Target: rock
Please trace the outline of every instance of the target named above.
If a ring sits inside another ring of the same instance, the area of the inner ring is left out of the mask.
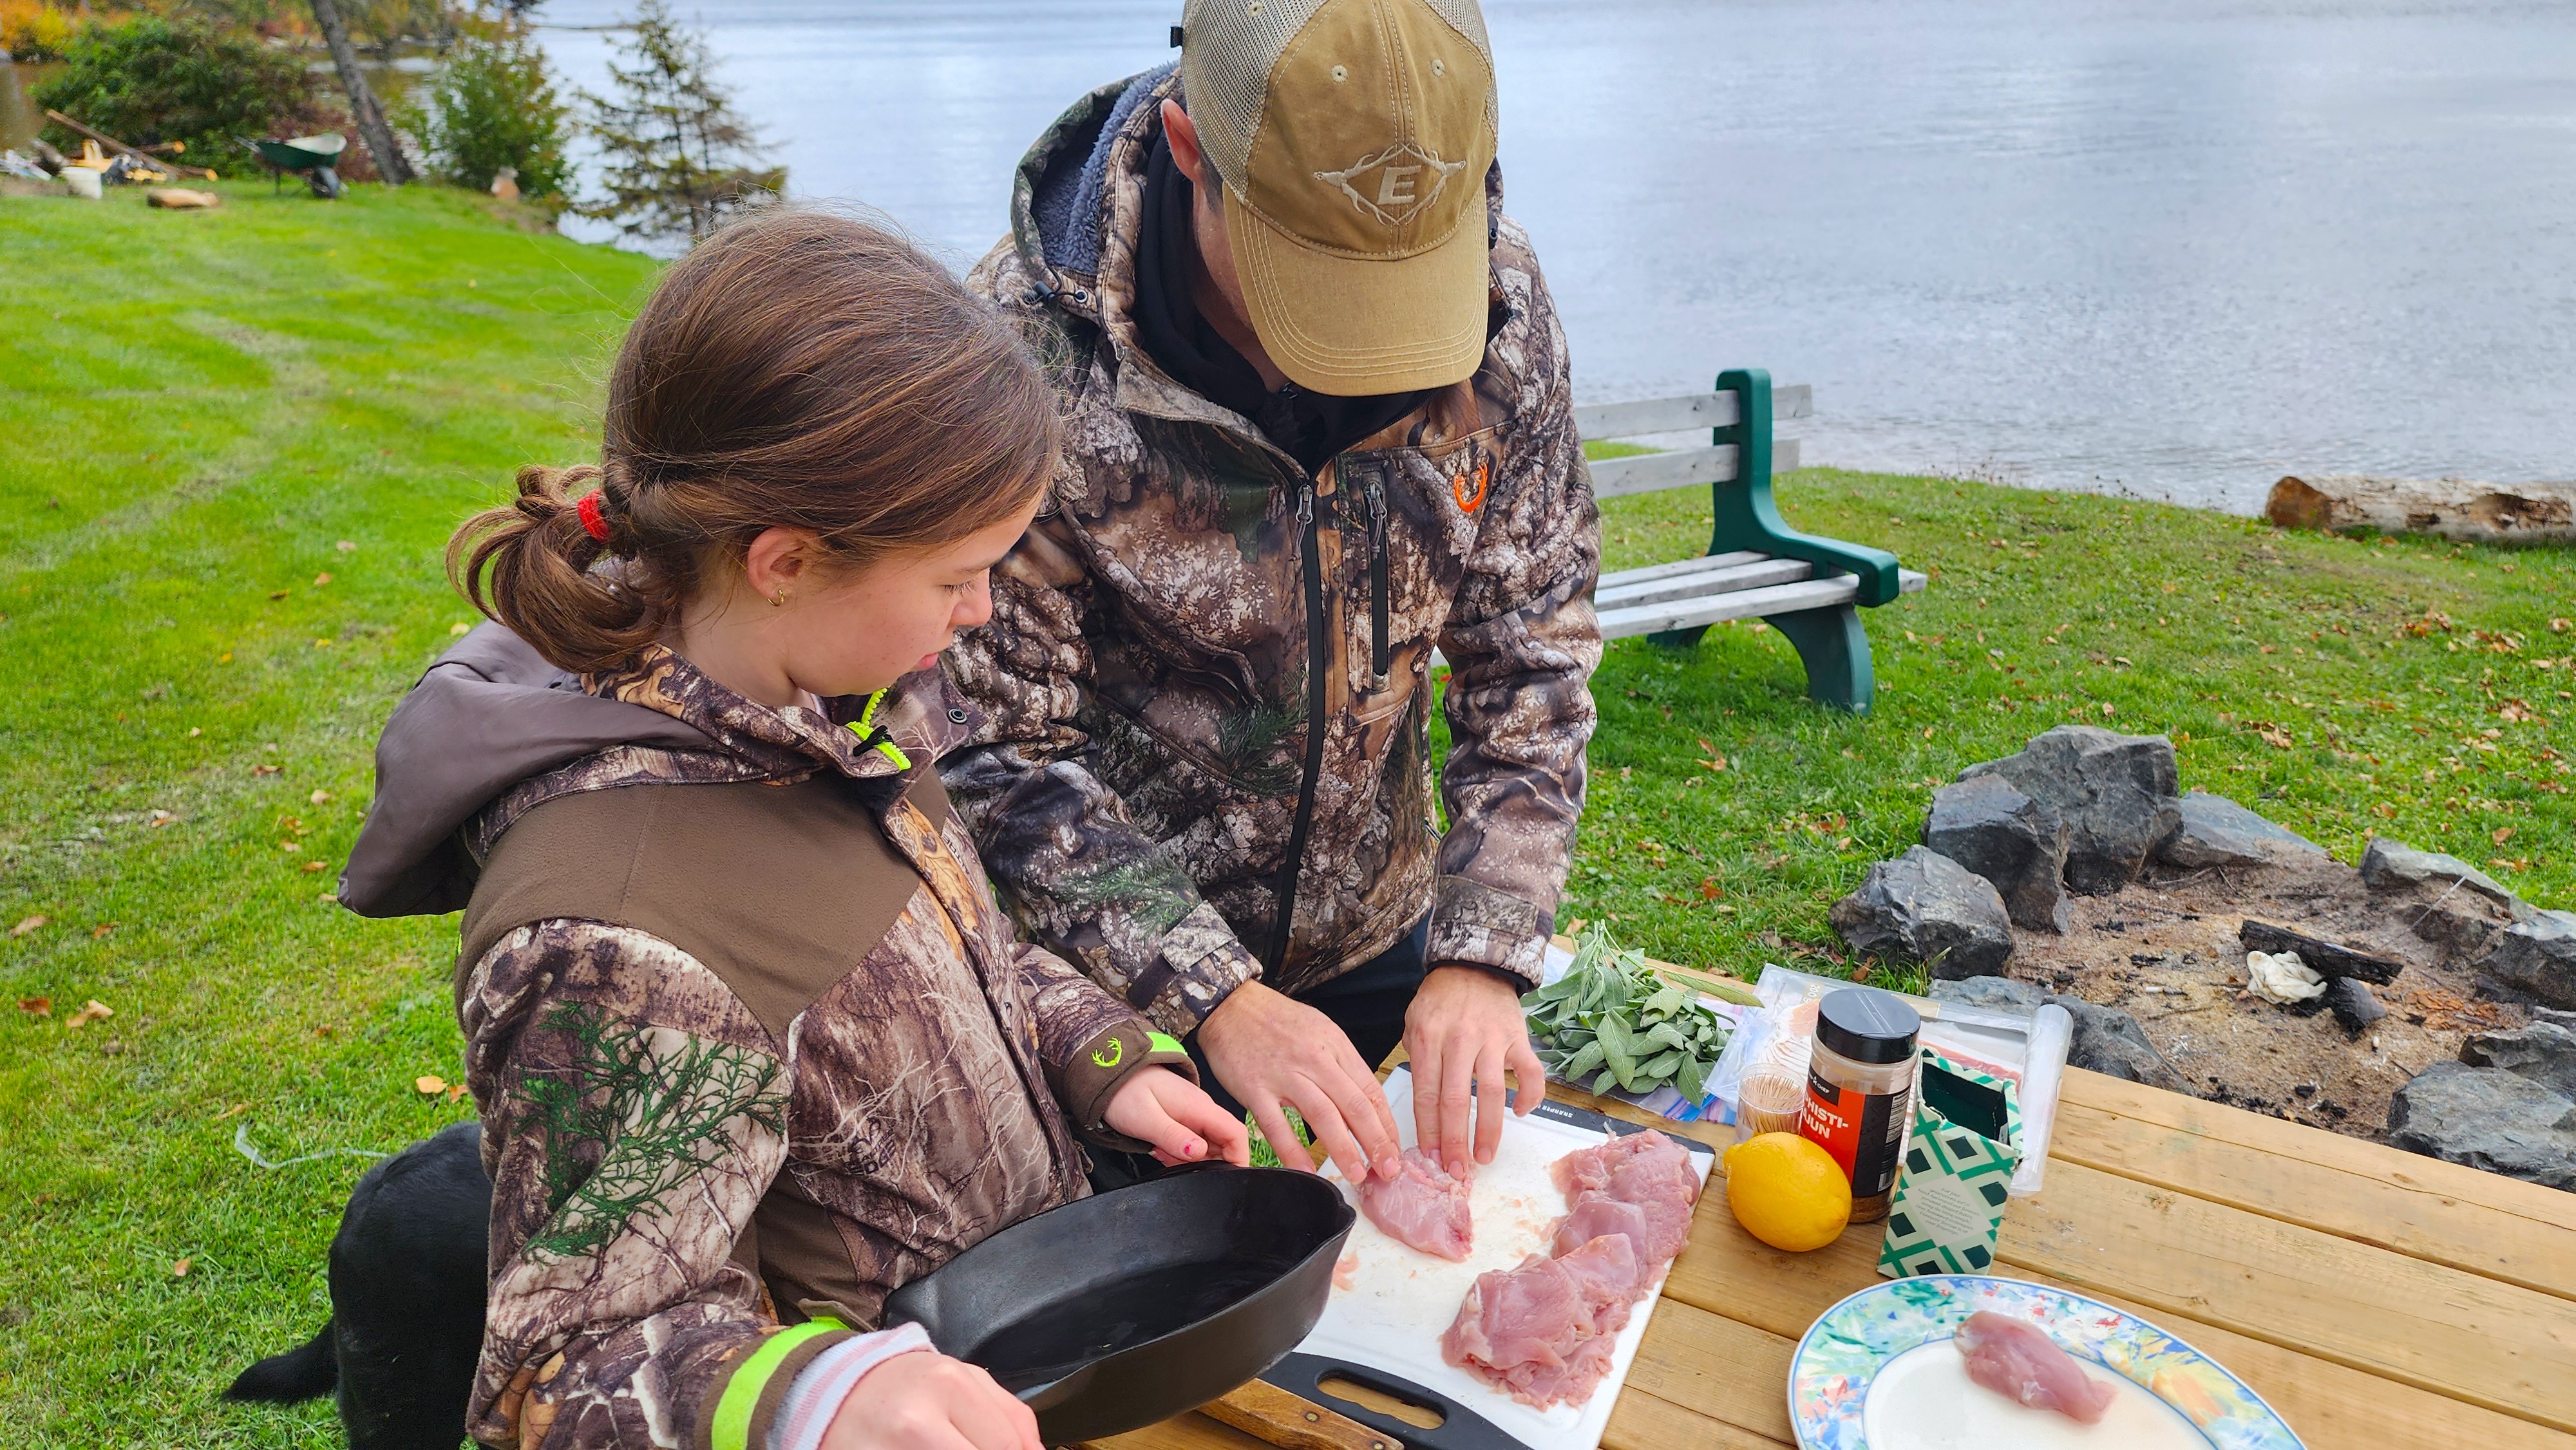
[[[2263,818],[2233,800],[2193,788],[2178,799],[2179,826],[2156,847],[2156,856],[2168,864],[2188,869],[2213,867],[2266,865],[2281,857],[2303,855],[2326,856],[2323,848]]]
[[[2401,1149],[2562,1189],[2576,1190],[2576,1102],[2517,1073],[2439,1061],[2394,1093],[2389,1112],[2389,1144]]]
[[[2509,909],[2517,901],[2511,892],[2463,860],[2444,854],[2419,850],[2382,836],[2371,838],[2358,868],[2365,885],[2376,892],[2429,884],[2439,891],[2456,885]]]
[[[158,187],[148,190],[146,200],[149,207],[160,209],[212,209],[220,206],[223,198],[217,193],[174,187]]]
[[[2486,950],[2499,930],[2535,913],[2503,887],[2459,858],[2415,849],[2384,838],[2372,838],[2359,866],[2362,881],[2387,909],[2419,937],[2458,955]]]
[[[2309,968],[2325,978],[2359,977],[2382,986],[2394,981],[2404,964],[2386,957],[2362,952],[2292,929],[2248,918],[2240,924],[2239,941],[2249,952],[2294,953]]]
[[[1974,976],[1963,979],[1934,981],[1931,985],[1929,994],[1933,1000],[1951,1002],[1992,1011],[2019,1014],[2033,1013],[2045,1002],[2046,994],[2040,986],[2000,976]]]
[[[2459,1061],[2472,1066],[2498,1068],[2522,1076],[2576,1101],[2576,1029],[2554,1022],[2536,1021],[2524,1028],[2476,1033],[2463,1042]]]
[[[2062,877],[2069,829],[2060,814],[1999,777],[1988,776],[1958,781],[1936,791],[1923,833],[1925,845],[1993,884],[2015,925],[2062,934],[2070,924]]]
[[[2091,726],[2060,726],[2034,738],[2017,755],[1968,767],[1959,780],[1998,775],[2063,816],[2069,831],[2063,879],[2077,894],[2098,895],[2114,893],[2136,877],[2153,850],[2179,829],[2178,769],[2172,743],[2164,736],[2129,736]]]
[[[2191,1085],[2165,1059],[2130,1013],[2061,994],[2050,994],[2042,1001],[2063,1007],[2075,1019],[2066,1063],[2144,1085],[2189,1094]]]
[[[2386,1015],[2386,1008],[2376,997],[2367,983],[2359,978],[2346,976],[2333,979],[2328,987],[2327,1002],[2337,1019],[2350,1031],[2357,1034]]]
[[[2001,969],[2013,952],[2010,917],[1994,886],[1948,857],[1916,845],[1894,860],[1872,864],[1860,888],[1835,903],[1828,915],[1834,927],[1856,951],[1928,963],[1935,978],[1952,979],[1991,974]]]
[[[2563,1009],[2576,1008],[2576,913],[2547,910],[2495,933],[2489,954],[2476,965],[2483,974],[2549,1007]]]

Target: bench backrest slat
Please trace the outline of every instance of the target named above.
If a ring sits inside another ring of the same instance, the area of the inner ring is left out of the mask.
[[[1574,409],[1579,436],[1595,441],[1735,425],[1739,420],[1737,394],[1711,392],[1677,397],[1585,406]],[[1811,385],[1776,387],[1773,393],[1773,422],[1810,416],[1812,403]]]
[[[1704,486],[1733,480],[1737,475],[1737,447],[1733,444],[1593,461],[1588,466],[1596,499],[1697,485]],[[1773,439],[1773,471],[1789,472],[1799,466],[1799,441],[1790,437]]]

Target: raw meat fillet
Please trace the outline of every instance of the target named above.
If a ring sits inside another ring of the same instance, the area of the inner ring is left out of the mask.
[[[2010,1397],[2028,1408],[2055,1411],[2086,1425],[2100,1421],[2115,1391],[2089,1377],[2075,1360],[2044,1331],[2025,1321],[1990,1311],[1979,1311],[1969,1316],[1955,1332],[1955,1342],[1972,1381]]]
[[[1689,1239],[1690,1209],[1666,1199],[1634,1204],[1603,1193],[1586,1192],[1577,1197],[1569,1214],[1558,1222],[1552,1247],[1555,1253],[1562,1255],[1599,1236],[1620,1234],[1631,1238],[1639,1261],[1656,1266],[1678,1255]]]
[[[1358,1187],[1361,1209],[1379,1229],[1414,1249],[1453,1261],[1465,1261],[1473,1244],[1468,1181],[1451,1178],[1437,1162],[1415,1149],[1406,1149],[1393,1176],[1372,1175]]]
[[[1480,1274],[1442,1340],[1443,1359],[1488,1381],[1520,1401],[1542,1409],[1560,1400],[1586,1400],[1610,1367],[1612,1340],[1596,1331],[1585,1279],[1615,1265],[1588,1260],[1579,1275],[1562,1261],[1534,1255],[1513,1270]]]
[[[1685,1206],[1695,1201],[1700,1186],[1687,1151],[1661,1132],[1647,1131],[1621,1136],[1599,1146],[1568,1153],[1550,1166],[1551,1178],[1570,1201],[1583,1192],[1602,1192],[1637,1203],[1650,1198],[1676,1197]]]
[[[1641,1261],[1628,1234],[1613,1234],[1594,1238],[1568,1252],[1560,1252],[1554,1261],[1574,1279],[1598,1335],[1614,1335],[1627,1321],[1632,1305],[1644,1294],[1652,1278],[1653,1266]]]

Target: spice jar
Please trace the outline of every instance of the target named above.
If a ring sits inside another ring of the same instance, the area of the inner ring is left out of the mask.
[[[1799,1125],[1800,1134],[1827,1150],[1850,1180],[1853,1193],[1852,1222],[1875,1222],[1886,1217],[1909,1117],[1920,1018],[1910,1006],[1892,993],[1849,987],[1826,995],[1821,1002]]]

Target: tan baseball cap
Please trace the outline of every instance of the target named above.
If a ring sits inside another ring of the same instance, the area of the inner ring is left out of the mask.
[[[1472,376],[1485,350],[1488,295],[1486,175],[1495,154],[1498,112],[1490,46],[1476,0],[1189,0],[1184,11],[1182,73],[1185,100],[1203,150],[1221,175],[1232,255],[1256,335],[1281,372],[1301,386],[1328,395],[1361,396],[1443,386]]]

